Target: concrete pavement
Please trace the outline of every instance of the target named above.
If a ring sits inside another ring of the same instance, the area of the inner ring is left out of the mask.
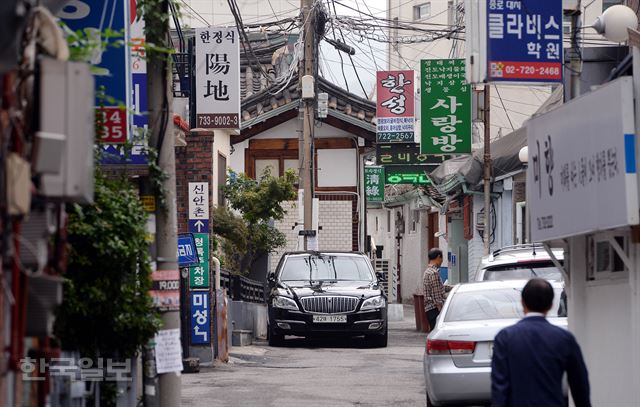
[[[231,362],[227,364],[217,364],[212,368],[203,369],[199,374],[183,374],[182,405],[195,407],[214,406],[226,407],[245,406],[293,407],[348,406],[424,406],[425,401],[422,363],[426,334],[416,332],[412,307],[405,306],[403,321],[389,323],[389,346],[385,348],[370,348],[362,338],[345,339],[305,340],[301,338],[288,339],[285,348],[272,348],[263,343],[258,343],[251,346],[231,349]]]

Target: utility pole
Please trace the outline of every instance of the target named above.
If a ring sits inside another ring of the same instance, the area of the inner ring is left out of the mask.
[[[490,251],[490,235],[491,213],[490,209],[491,201],[490,193],[491,187],[491,167],[490,138],[491,134],[490,121],[490,84],[486,83],[484,89],[484,153],[483,157],[484,201],[484,242],[484,255],[488,255]]]
[[[312,229],[313,182],[312,147],[312,131],[314,124],[314,112],[313,99],[304,98],[304,95],[302,99],[303,107],[303,122],[302,141],[299,145],[299,159],[300,177],[303,187],[304,230],[308,231]],[[309,76],[314,77],[314,53],[315,47],[314,28],[315,14],[312,10],[313,0],[301,0],[302,15],[304,24],[303,28],[304,42],[304,60],[302,74],[300,77],[300,84],[303,88],[304,76]],[[304,240],[304,249],[307,250],[308,246],[308,237],[305,233]]]
[[[580,78],[582,67],[580,44],[581,32],[581,18],[580,1],[578,1],[578,5],[576,9],[571,11],[571,36],[570,67],[571,75],[569,99],[574,99],[580,95]]]
[[[157,270],[179,271],[177,260],[177,233],[175,157],[172,112],[172,91],[168,59],[167,54],[153,53],[148,60],[148,88],[150,135],[149,142],[150,146],[158,151],[158,165],[167,176],[162,182],[164,193],[164,205],[156,205],[156,226]],[[180,405],[181,395],[181,378],[176,372],[159,374],[159,388],[155,397],[151,397],[150,404],[162,407],[176,407]],[[180,310],[173,310],[161,312],[162,324],[161,330],[180,329]],[[162,1],[162,12],[168,14],[168,1]],[[160,31],[164,33],[169,33],[168,18],[164,27]],[[158,24],[163,20],[159,19],[150,23],[148,19],[146,24]]]

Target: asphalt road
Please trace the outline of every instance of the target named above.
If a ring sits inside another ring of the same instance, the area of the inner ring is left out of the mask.
[[[412,308],[405,307],[405,321],[390,323],[388,348],[371,348],[360,338],[347,339],[306,340],[302,338],[290,338],[283,348],[272,348],[263,343],[257,343],[251,346],[230,349],[231,359],[230,364],[217,364],[212,368],[205,368],[196,374],[183,374],[182,379],[182,406],[251,407],[255,406],[294,407],[391,406],[425,406],[425,396],[422,362],[426,334],[416,332]]]

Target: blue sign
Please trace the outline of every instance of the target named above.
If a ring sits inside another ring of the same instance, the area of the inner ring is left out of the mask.
[[[190,233],[209,233],[209,220],[207,219],[189,219],[188,222],[188,229]]]
[[[196,248],[195,240],[193,235],[189,233],[190,234],[180,234],[178,237],[178,262],[180,267],[185,267],[197,264],[199,263],[199,259]]]
[[[191,344],[196,345],[203,345],[210,344],[211,340],[210,308],[209,303],[209,292],[190,292],[191,336]]]
[[[487,81],[495,81],[541,83],[562,82],[563,66],[563,13],[562,0],[487,0]]]

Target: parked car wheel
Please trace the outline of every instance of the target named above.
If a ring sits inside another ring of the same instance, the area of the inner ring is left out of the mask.
[[[373,335],[369,336],[366,338],[371,345],[375,347],[380,347],[382,348],[387,347],[388,343],[388,331],[386,328],[383,333],[378,335]]]
[[[273,331],[269,326],[268,333],[268,342],[269,346],[275,347],[279,347],[284,345],[284,335],[276,334]]]

